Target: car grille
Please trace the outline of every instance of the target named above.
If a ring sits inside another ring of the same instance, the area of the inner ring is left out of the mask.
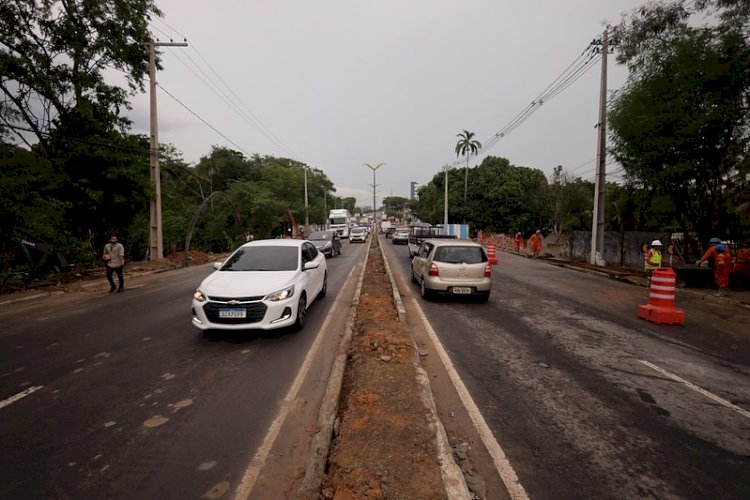
[[[207,298],[211,301],[227,303],[232,300],[239,303],[252,302],[256,302],[262,300],[264,296],[237,297],[228,297],[210,296]]]
[[[264,318],[267,309],[266,305],[260,302],[253,303],[234,306],[226,304],[208,303],[203,306],[203,309],[210,322],[220,324],[245,324],[256,323],[260,321]],[[246,318],[219,318],[219,309],[228,307],[237,308],[246,308]]]

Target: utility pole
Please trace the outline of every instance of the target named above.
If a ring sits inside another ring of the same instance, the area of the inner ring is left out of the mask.
[[[447,163],[444,167],[445,174],[444,199],[444,231],[447,235],[448,221],[448,167]]]
[[[603,258],[604,252],[605,206],[606,174],[606,135],[607,73],[608,33],[606,28],[601,39],[601,52],[602,56],[601,65],[600,103],[598,129],[597,152],[597,168],[595,180],[595,191],[591,241],[590,264],[597,265],[597,251]]]
[[[151,40],[148,42],[149,50],[150,105],[150,177],[154,190],[154,196],[150,202],[150,231],[148,260],[152,261],[163,257],[163,242],[161,196],[161,190],[159,156],[158,131],[156,87],[156,46],[178,46],[183,47],[189,45],[185,42],[160,42]]]

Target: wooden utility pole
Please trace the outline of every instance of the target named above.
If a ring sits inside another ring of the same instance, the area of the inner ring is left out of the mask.
[[[148,42],[149,48],[150,107],[150,177],[154,190],[154,195],[150,202],[150,228],[148,260],[152,261],[163,257],[163,243],[161,197],[161,191],[159,157],[158,130],[156,88],[156,46],[178,46],[183,47],[189,45],[185,42],[160,42],[151,40]]]
[[[591,244],[590,264],[597,265],[597,252],[603,259],[604,251],[605,207],[606,173],[606,135],[607,73],[608,36],[606,28],[601,39],[601,52],[602,56],[601,65],[600,103],[598,129],[597,152],[597,168],[595,180],[595,189]]]

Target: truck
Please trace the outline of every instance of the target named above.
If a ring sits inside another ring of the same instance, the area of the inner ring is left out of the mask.
[[[349,231],[353,221],[349,212],[347,209],[331,209],[329,212],[329,228],[332,230],[336,230],[340,238],[349,239]]]

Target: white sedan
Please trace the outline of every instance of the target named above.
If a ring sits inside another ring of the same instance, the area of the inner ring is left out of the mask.
[[[293,326],[297,329],[303,328],[307,308],[316,298],[325,296],[327,289],[327,267],[325,258],[309,240],[273,239],[249,242],[236,249],[224,263],[214,263],[216,271],[204,279],[194,294],[192,304],[193,324],[201,330],[214,330],[271,329]]]

